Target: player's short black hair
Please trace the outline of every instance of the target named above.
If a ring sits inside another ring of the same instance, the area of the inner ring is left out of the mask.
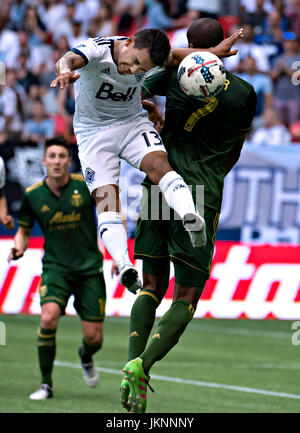
[[[171,49],[169,40],[166,34],[162,31],[158,29],[145,29],[138,32],[134,35],[135,39],[134,48],[139,49],[145,48],[149,50],[150,58],[154,65],[158,66],[162,66],[167,62]]]
[[[224,38],[224,34],[223,29],[221,25],[217,20],[210,18],[200,18],[191,24],[187,31],[187,35],[188,43],[193,45],[193,48],[202,48],[206,49],[208,48],[217,46]]]
[[[64,137],[62,136],[55,136],[51,138],[50,138],[45,141],[44,150],[45,153],[50,146],[55,145],[64,147],[68,150],[69,156],[70,154],[70,147],[68,143]]]

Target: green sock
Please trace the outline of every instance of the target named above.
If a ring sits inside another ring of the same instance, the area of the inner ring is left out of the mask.
[[[79,349],[79,355],[83,363],[89,363],[92,359],[92,355],[98,351],[102,346],[102,344],[98,345],[93,345],[93,346],[86,343],[85,339],[83,338],[82,342],[82,346]]]
[[[151,290],[143,289],[139,294],[133,305],[130,318],[129,337],[129,347],[128,360],[132,360],[141,355],[146,346],[148,338],[153,326],[155,319],[156,310],[160,303],[159,299],[155,296]]]
[[[146,375],[155,362],[163,358],[177,343],[181,335],[192,318],[193,312],[194,312],[192,307],[188,302],[179,300],[173,303],[170,308],[160,320],[156,331],[146,349],[140,357],[143,359],[143,367]]]
[[[47,329],[40,327],[38,330],[38,339],[37,343],[39,364],[41,372],[41,383],[45,383],[52,387],[52,373],[53,365],[55,357],[56,349],[56,340],[55,342],[56,329],[52,330],[53,329]]]

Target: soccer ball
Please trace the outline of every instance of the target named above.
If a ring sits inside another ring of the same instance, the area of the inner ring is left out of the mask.
[[[178,70],[177,75],[180,87],[189,96],[191,96],[201,100],[207,98],[215,96],[221,91],[223,90],[226,78],[226,70],[221,60],[215,55],[209,52],[203,51],[197,51],[199,52],[194,52],[185,57],[180,64]]]

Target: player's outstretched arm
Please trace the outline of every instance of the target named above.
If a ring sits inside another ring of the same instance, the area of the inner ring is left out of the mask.
[[[85,62],[81,56],[71,51],[69,51],[62,57],[58,60],[55,66],[55,73],[56,77],[51,83],[50,87],[55,87],[59,85],[61,89],[68,86],[69,83],[73,83],[80,77],[80,73],[75,73],[75,71],[85,66]]]
[[[185,57],[193,52],[198,51],[208,51],[212,53],[221,58],[228,57],[232,56],[237,54],[238,50],[232,50],[232,46],[237,42],[237,40],[243,37],[243,29],[240,29],[233,34],[233,35],[228,38],[224,39],[220,44],[214,47],[208,49],[196,48],[186,48],[172,49],[168,61],[167,66],[178,66]]]
[[[20,258],[24,255],[24,253],[28,246],[30,234],[31,232],[31,228],[27,228],[19,227],[16,234],[14,238],[15,245],[14,246],[11,250],[7,259],[9,263],[12,260],[16,260]]]

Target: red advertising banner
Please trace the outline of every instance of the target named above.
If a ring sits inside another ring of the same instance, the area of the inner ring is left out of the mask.
[[[235,319],[239,318],[260,319],[274,318],[285,320],[296,320],[300,318],[300,246],[282,245],[261,245],[225,242],[217,242],[210,276],[194,316],[200,318],[206,317]],[[43,254],[43,238],[32,238],[24,257],[8,264],[6,258],[13,243],[12,238],[0,238],[0,313],[17,313],[40,314],[39,297],[40,274],[42,267],[41,261]],[[106,315],[111,316],[115,315],[129,316],[135,296],[120,285],[118,276],[112,278],[110,273],[112,261],[108,253],[104,251],[104,263],[103,270],[107,288],[107,298]],[[174,270],[171,266],[170,284],[165,298],[157,311],[158,316],[162,316],[171,304],[174,285]],[[76,314],[71,297],[66,310],[67,314]],[[132,259],[134,240],[129,240],[129,250]],[[142,263],[138,260],[135,264],[142,277]]]

